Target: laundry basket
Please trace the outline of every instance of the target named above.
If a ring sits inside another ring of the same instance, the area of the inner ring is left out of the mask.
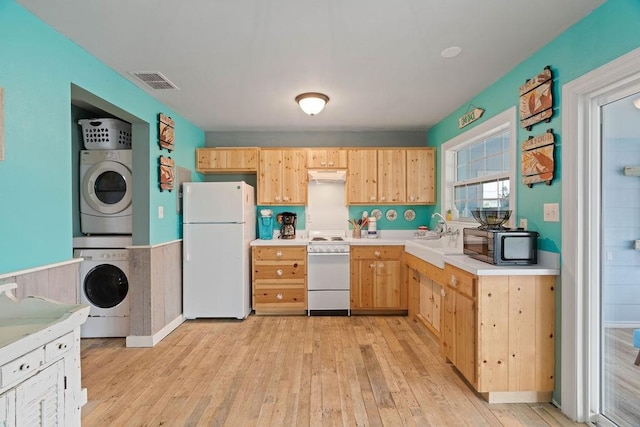
[[[85,149],[90,150],[105,149],[109,150],[126,149],[131,149],[131,125],[121,120],[108,118],[97,118],[93,119],[82,119],[78,122],[82,128],[83,139]]]

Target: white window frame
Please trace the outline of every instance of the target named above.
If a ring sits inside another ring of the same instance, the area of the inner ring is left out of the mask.
[[[515,106],[442,144],[441,149],[441,167],[443,171],[441,183],[440,196],[441,204],[440,209],[443,216],[448,209],[453,208],[454,196],[455,168],[456,150],[479,141],[492,135],[505,130],[509,129],[509,171],[508,176],[510,183],[509,205],[512,212],[511,218],[508,224],[513,227],[516,216],[516,198],[517,184],[516,179],[517,127],[516,110]]]

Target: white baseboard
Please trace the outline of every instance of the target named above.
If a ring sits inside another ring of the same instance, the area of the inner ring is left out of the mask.
[[[174,330],[181,324],[185,321],[185,317],[181,314],[155,334],[150,336],[133,336],[131,335],[126,337],[126,347],[153,347],[168,335]]]

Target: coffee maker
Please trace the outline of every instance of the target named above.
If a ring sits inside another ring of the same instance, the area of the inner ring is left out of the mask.
[[[296,231],[295,226],[296,226],[297,214],[289,212],[283,212],[277,216],[277,221],[281,224],[280,231],[279,239],[295,239],[296,235]]]

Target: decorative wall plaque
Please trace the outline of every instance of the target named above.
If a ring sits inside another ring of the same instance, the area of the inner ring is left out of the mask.
[[[522,178],[522,182],[530,188],[535,183],[544,182],[549,186],[554,176],[554,154],[555,140],[552,129],[548,129],[545,134],[535,137],[531,136],[521,144],[522,152],[521,168]]]
[[[161,191],[168,190],[170,191],[174,189],[175,177],[175,162],[169,157],[159,156],[159,183]]]
[[[528,80],[524,85],[520,86],[520,119],[521,127],[530,130],[534,124],[544,121],[549,122],[553,113],[552,84],[553,78],[550,66],[546,66],[544,71],[533,78]]]
[[[477,120],[481,117],[485,110],[480,108],[474,107],[474,108],[466,113],[458,119],[460,129],[472,123]]]
[[[171,152],[174,148],[174,131],[175,123],[172,118],[160,113],[159,116],[159,144],[161,148],[167,149]]]

